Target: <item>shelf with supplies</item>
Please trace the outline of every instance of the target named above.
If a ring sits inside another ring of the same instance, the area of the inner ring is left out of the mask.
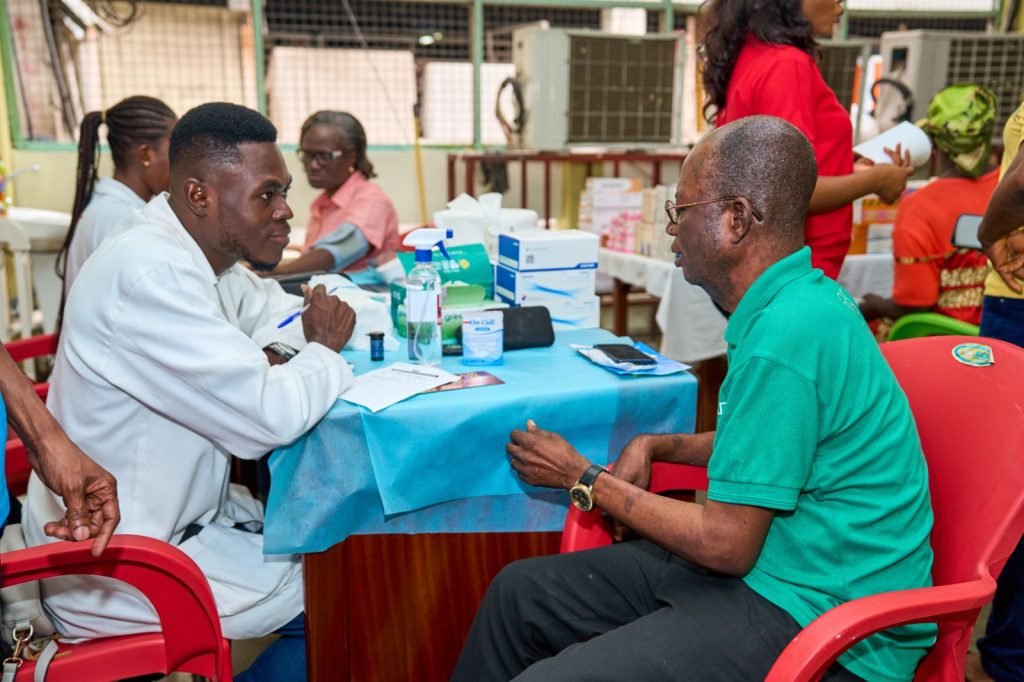
[[[543,181],[542,185],[543,207],[541,214],[545,226],[552,226],[552,195],[553,165],[565,163],[584,164],[609,164],[611,176],[616,177],[621,174],[624,164],[640,164],[648,169],[648,185],[656,186],[662,183],[665,163],[671,165],[666,177],[674,182],[680,165],[686,156],[686,151],[681,149],[662,149],[649,151],[566,151],[548,152],[524,150],[508,150],[497,152],[472,152],[449,153],[447,159],[447,184],[449,200],[454,199],[462,190],[471,195],[477,194],[476,181],[478,171],[483,172],[483,166],[494,167],[503,163],[507,172],[512,165],[518,170],[515,186],[519,193],[519,205],[525,208],[529,207],[530,193],[529,170],[538,164],[542,165]],[[463,174],[461,188],[458,180],[458,168],[461,161]]]

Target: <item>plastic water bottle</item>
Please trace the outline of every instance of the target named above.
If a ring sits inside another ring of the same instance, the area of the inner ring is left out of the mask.
[[[416,265],[406,278],[406,298],[408,353],[410,362],[434,366],[440,365],[442,357],[441,277],[432,264],[432,249],[436,244],[447,257],[443,244],[444,237],[452,235],[442,230],[426,228],[414,231],[407,236],[403,243],[416,249]]]

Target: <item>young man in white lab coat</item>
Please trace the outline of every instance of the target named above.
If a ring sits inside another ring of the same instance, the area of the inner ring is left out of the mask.
[[[285,627],[293,637],[280,638],[240,680],[305,679],[301,568],[296,557],[263,555],[262,536],[236,527],[239,522],[261,521],[262,511],[251,499],[227,494],[230,455],[253,459],[300,436],[316,424],[352,380],[351,368],[338,353],[351,335],[356,317],[351,308],[319,287],[306,293],[308,308],[300,319],[308,344],[288,363],[271,367],[262,349],[268,331],[304,303],[272,281],[261,280],[237,262],[243,259],[257,269],[272,269],[288,241],[291,211],[285,199],[291,179],[277,145],[275,127],[258,113],[236,105],[212,102],[189,111],[174,128],[170,144],[171,183],[169,193],[150,200],[129,230],[104,242],[83,267],[69,296],[48,405],[73,440],[117,478],[121,496],[121,532],[147,535],[176,544],[196,561],[210,582],[228,639],[262,636]],[[44,588],[45,602],[62,635],[83,638],[157,630],[153,609],[123,586],[100,578],[73,577],[52,580]],[[60,500],[33,479],[28,492],[26,531],[30,545],[46,542],[41,523],[60,515]]]

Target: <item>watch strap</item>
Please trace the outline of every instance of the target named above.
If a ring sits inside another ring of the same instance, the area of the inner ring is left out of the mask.
[[[591,488],[599,474],[609,472],[606,468],[597,464],[591,464],[580,477],[577,482],[579,484]]]

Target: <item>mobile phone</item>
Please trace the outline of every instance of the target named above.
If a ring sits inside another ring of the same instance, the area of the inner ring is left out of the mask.
[[[627,344],[595,344],[594,348],[601,351],[612,360],[619,363],[628,363],[636,365],[653,365],[658,362],[655,358]]]
[[[978,229],[982,220],[982,215],[966,214],[962,214],[958,218],[955,224],[952,239],[952,244],[959,248],[965,248],[977,250],[982,250],[982,246],[978,237]]]

